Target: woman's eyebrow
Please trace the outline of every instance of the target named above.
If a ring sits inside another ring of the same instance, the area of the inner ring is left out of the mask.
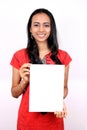
[[[44,24],[50,24],[50,22],[44,22]]]
[[[39,24],[39,22],[34,22],[34,24]]]
[[[43,22],[43,24],[51,24],[48,22]],[[34,22],[34,24],[40,24],[40,22]]]

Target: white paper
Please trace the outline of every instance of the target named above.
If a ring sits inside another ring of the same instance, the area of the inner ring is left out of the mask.
[[[30,87],[29,104],[29,111],[32,112],[49,112],[62,111],[63,107],[63,101],[64,85],[64,65],[54,65],[32,64],[30,67]]]

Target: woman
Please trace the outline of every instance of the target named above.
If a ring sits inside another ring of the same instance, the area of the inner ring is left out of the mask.
[[[63,118],[67,116],[66,115],[67,113],[65,104],[62,112],[53,112],[55,113],[49,112],[46,113],[42,112],[29,112],[29,88],[30,64],[44,64],[42,63],[49,64],[61,64],[65,65],[64,84],[64,98],[67,96],[68,92],[68,80],[69,64],[71,60],[71,58],[67,52],[59,49],[57,38],[57,34],[55,21],[53,15],[46,9],[40,8],[42,9],[36,9],[31,15],[28,22],[27,28],[28,38],[28,42],[27,47],[22,49],[15,52],[13,56],[10,64],[12,65],[12,85],[11,92],[13,97],[18,98],[22,93],[22,97],[18,113],[17,130],[64,130],[64,125]]]

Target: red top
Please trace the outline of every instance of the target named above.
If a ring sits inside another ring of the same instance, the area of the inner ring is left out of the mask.
[[[64,130],[63,119],[61,118],[56,118],[56,116],[51,112],[46,113],[48,114],[43,115],[39,112],[29,112],[29,87],[28,85],[27,89],[23,95],[21,101],[18,113],[18,117],[17,130]],[[30,61],[27,54],[25,49],[20,49],[22,50],[18,50],[13,56],[10,64],[14,67],[18,69],[25,63],[29,63]],[[62,64],[66,66],[67,65],[69,64],[72,59],[71,58],[68,53],[62,50],[59,50],[57,55]],[[55,64],[50,57],[51,53],[50,53],[45,56],[46,58],[46,64]]]

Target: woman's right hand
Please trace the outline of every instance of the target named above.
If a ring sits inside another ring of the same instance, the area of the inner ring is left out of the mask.
[[[27,84],[29,82],[30,72],[30,63],[26,63],[22,65],[19,71],[20,76],[22,80],[23,79]]]
[[[14,66],[12,69],[12,85],[11,92],[13,97],[18,98],[21,94],[25,92],[27,87],[29,83],[30,75],[30,63],[26,63],[24,64],[19,68],[21,69],[16,69]]]

